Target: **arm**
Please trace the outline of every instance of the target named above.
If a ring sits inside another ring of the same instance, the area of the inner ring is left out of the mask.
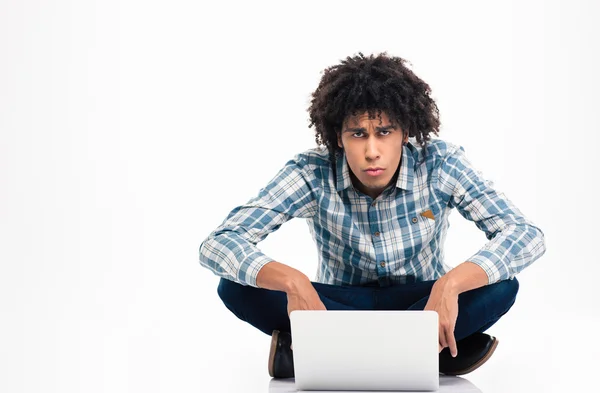
[[[456,207],[460,214],[467,219],[474,222],[477,227],[485,233],[488,242],[465,262],[448,272],[444,277],[452,278],[457,289],[462,292],[513,277],[544,254],[546,250],[544,233],[523,215],[521,211],[502,193],[493,188],[493,182],[485,179],[480,171],[476,170],[466,156],[464,148],[461,146],[447,154],[439,169],[438,184],[437,190],[452,208]],[[483,270],[487,279],[478,271],[474,265]]]
[[[282,291],[290,294],[298,291],[298,288],[306,284],[310,283],[310,279],[302,272],[287,265],[274,261],[272,261],[264,265],[258,273],[256,280],[256,283],[259,288]]]
[[[222,223],[199,245],[200,264],[219,276],[247,285],[258,287],[256,280],[259,272],[266,264],[275,261],[260,251],[256,244],[278,229],[281,225],[294,217],[308,218],[313,216],[317,210],[316,179],[303,157],[299,153],[286,164],[266,186],[260,190],[258,196],[252,198],[246,203],[233,209]],[[265,280],[267,286],[281,286],[282,284],[273,284],[273,278]]]
[[[464,292],[484,286],[488,284],[489,280],[488,276],[483,268],[477,264],[472,262],[466,261],[457,266],[440,278],[436,283],[440,288],[442,292],[448,291],[453,294],[458,295]]]

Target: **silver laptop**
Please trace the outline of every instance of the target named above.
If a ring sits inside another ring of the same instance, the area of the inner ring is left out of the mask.
[[[403,311],[381,310],[293,310],[290,315],[295,380],[296,390],[401,390],[436,391],[439,387],[438,314],[431,310],[409,310]]]

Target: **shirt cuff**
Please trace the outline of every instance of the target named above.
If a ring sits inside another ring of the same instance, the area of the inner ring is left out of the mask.
[[[501,257],[494,252],[489,250],[481,250],[466,260],[473,263],[474,263],[481,267],[486,273],[488,277],[488,285],[493,284],[499,281],[510,278],[510,274],[507,266],[504,262]]]
[[[241,263],[238,270],[237,279],[240,283],[259,288],[256,281],[258,273],[264,265],[275,260],[269,257],[260,251],[255,251],[247,255],[237,256]]]

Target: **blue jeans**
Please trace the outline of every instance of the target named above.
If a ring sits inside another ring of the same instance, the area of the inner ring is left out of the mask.
[[[432,287],[436,280],[432,280],[381,287],[376,282],[360,286],[334,285],[312,282],[322,302],[328,310],[423,310],[428,300]],[[218,286],[218,294],[228,309],[239,318],[270,336],[273,330],[291,332],[290,322],[287,310],[287,296],[285,292],[247,286],[222,278]],[[459,310],[454,332],[455,338],[458,341],[476,332],[484,332],[496,322],[511,308],[515,301],[519,286],[518,279],[514,278],[501,281],[459,294]]]

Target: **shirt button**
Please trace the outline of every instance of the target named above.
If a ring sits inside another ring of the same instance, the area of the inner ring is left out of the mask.
[[[417,223],[418,220],[417,217],[413,217],[412,220],[413,223]]]
[[[381,267],[385,267],[385,262],[382,261],[380,264]]]
[[[371,206],[375,206],[376,205],[376,201],[373,201],[371,205]]]
[[[374,235],[376,236],[380,236],[380,232],[375,232]]]

